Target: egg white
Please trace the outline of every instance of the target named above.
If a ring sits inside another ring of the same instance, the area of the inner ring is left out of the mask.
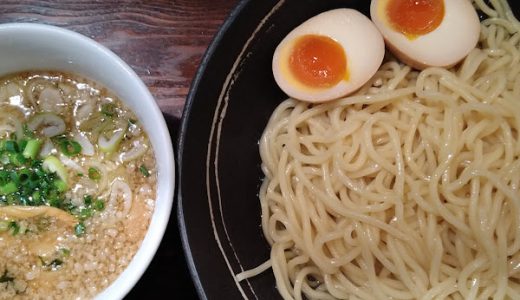
[[[280,42],[273,55],[272,68],[276,82],[285,93],[294,98],[312,102],[320,102],[338,98],[353,92],[359,88],[371,78],[380,66],[384,56],[384,40],[380,33],[370,19],[356,10],[341,8],[322,13],[309,19],[294,29]],[[297,80],[291,73],[289,66],[289,59],[295,43],[299,37],[312,34],[326,36],[338,42],[343,48],[345,52],[347,63],[348,80],[343,80],[329,88],[315,88],[307,86]]]
[[[424,35],[420,35],[413,39],[411,39],[402,33],[393,29],[386,17],[384,9],[388,0],[372,0],[371,5],[371,16],[372,20],[381,32],[390,50],[399,58],[406,63],[421,70],[427,66],[448,67],[454,65],[466,56],[476,45],[478,41],[480,33],[480,22],[477,14],[470,1],[466,0],[444,0],[445,10],[445,15],[440,25],[432,31]]]

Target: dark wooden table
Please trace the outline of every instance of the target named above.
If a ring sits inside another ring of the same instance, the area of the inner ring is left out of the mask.
[[[147,85],[157,101],[167,121],[172,137],[172,142],[176,141],[178,127],[187,94],[192,80],[203,54],[218,29],[238,0],[126,0],[122,1],[110,0],[0,0],[0,23],[15,22],[29,22],[50,24],[70,29],[83,34],[103,44],[117,54],[130,65]],[[175,208],[175,204],[165,236],[156,256],[143,277],[127,297],[128,299],[157,298],[193,299],[197,297],[185,261],[179,236]]]

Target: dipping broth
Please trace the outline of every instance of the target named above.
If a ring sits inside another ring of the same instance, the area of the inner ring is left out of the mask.
[[[148,138],[136,116],[112,93],[97,83],[72,74],[52,72],[24,72],[0,78],[0,299],[35,299],[43,296],[47,299],[92,298],[111,284],[127,266],[141,244],[150,222],[155,203],[157,179],[155,158]]]

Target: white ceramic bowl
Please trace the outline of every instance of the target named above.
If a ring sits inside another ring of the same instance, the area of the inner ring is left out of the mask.
[[[172,205],[175,179],[173,150],[169,133],[163,117],[154,99],[145,85],[130,67],[111,51],[93,40],[75,32],[57,27],[38,24],[12,23],[0,25],[0,76],[15,72],[30,70],[52,70],[76,73],[97,81],[118,95],[136,114],[142,123],[150,138],[156,157],[161,159],[158,165],[158,183],[156,204],[149,228],[140,248],[124,272],[106,289],[98,295],[96,299],[121,299],[127,294],[143,274],[153,257],[160,243],[167,225]]]

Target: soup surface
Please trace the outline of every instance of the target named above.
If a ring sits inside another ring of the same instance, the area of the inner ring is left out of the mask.
[[[0,78],[0,299],[74,299],[91,298],[108,286],[127,266],[143,240],[153,211],[156,192],[156,167],[152,146],[138,119],[115,95],[99,84],[72,74],[52,72],[25,72]]]

